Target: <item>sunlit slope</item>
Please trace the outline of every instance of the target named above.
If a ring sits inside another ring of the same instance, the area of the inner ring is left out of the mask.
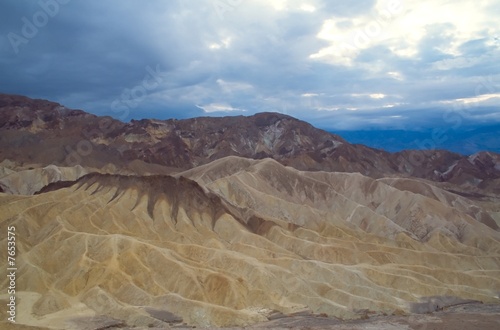
[[[193,325],[244,325],[266,320],[266,310],[277,310],[286,313],[308,308],[315,312],[345,318],[356,317],[358,311],[364,309],[389,312],[410,310],[410,304],[425,296],[446,295],[497,303],[500,289],[500,233],[480,222],[474,214],[468,214],[466,205],[454,208],[453,203],[403,190],[356,174],[317,173],[299,172],[268,160],[256,161],[230,157],[180,174],[178,178],[166,176],[133,177],[93,174],[85,176],[68,188],[53,186],[54,190],[35,196],[16,196],[0,194],[0,230],[5,233],[7,226],[16,225],[18,256],[17,287],[21,301],[18,322],[66,329],[75,316],[105,315],[125,321],[129,325],[165,325],[150,313],[151,309],[169,311]],[[2,289],[7,286],[7,280],[1,280]],[[0,258],[6,260],[5,251],[1,251]]]
[[[10,171],[10,173],[0,177],[0,188],[5,192],[11,194],[32,195],[48,184],[59,181],[73,181],[88,173],[88,170],[78,165],[73,167],[58,167],[54,165],[50,165],[43,168],[37,168],[26,170],[22,170],[17,172],[4,168],[4,172]]]

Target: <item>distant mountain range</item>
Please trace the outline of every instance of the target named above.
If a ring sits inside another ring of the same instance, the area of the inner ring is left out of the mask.
[[[185,170],[228,156],[237,156],[255,159],[272,158],[283,164],[300,170],[354,172],[376,178],[392,175],[401,175],[488,189],[500,189],[495,180],[500,179],[500,155],[490,152],[480,152],[471,156],[465,156],[445,150],[409,150],[392,153],[348,142],[337,134],[332,134],[292,117],[277,113],[259,113],[252,116],[204,117],[181,120],[156,120],[152,119],[134,120],[127,124],[110,117],[99,117],[80,110],[71,110],[57,103],[44,100],[35,100],[21,96],[0,94],[0,158],[27,164],[70,166],[78,165],[99,168],[110,164],[119,168],[128,168],[139,163],[155,172],[153,168],[158,166],[175,170]]]
[[[496,124],[470,128],[466,127],[456,130],[444,127],[432,130],[418,131],[392,130],[370,130],[348,131],[336,131],[335,133],[341,136],[351,143],[362,144],[374,148],[385,150],[391,152],[396,152],[407,149],[444,149],[464,155],[470,155],[482,151],[489,151],[500,153],[500,124]]]

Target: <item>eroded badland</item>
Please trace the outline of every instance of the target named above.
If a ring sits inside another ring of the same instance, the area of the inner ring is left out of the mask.
[[[16,227],[16,325],[2,319],[2,327],[69,329],[136,327],[168,327],[183,325],[202,327],[293,326],[295,318],[304,315],[320,320],[307,326],[327,327],[326,319],[349,329],[350,320],[384,317],[408,317],[474,301],[487,305],[500,303],[500,190],[500,156],[487,152],[473,158],[437,151],[420,169],[408,172],[412,165],[407,152],[392,156],[366,147],[349,145],[345,140],[282,117],[243,118],[254,139],[232,141],[219,137],[216,143],[198,139],[185,125],[215,129],[212,118],[203,123],[158,124],[153,132],[151,121],[134,127],[119,126],[116,131],[93,135],[94,151],[82,164],[65,164],[64,144],[59,147],[48,135],[71,144],[85,137],[75,134],[78,121],[98,120],[82,114],[58,110],[50,118],[40,117],[52,105],[17,105],[8,100],[0,125],[2,152],[0,175],[0,227],[2,246],[7,246],[8,227]],[[12,109],[29,116],[19,128],[13,124]],[[3,307],[8,303],[8,277],[1,279]],[[7,269],[8,250],[1,249],[2,268]],[[44,136],[39,142],[22,143],[27,136]],[[52,154],[37,149],[37,143],[51,146]],[[487,316],[498,321],[498,310]]]

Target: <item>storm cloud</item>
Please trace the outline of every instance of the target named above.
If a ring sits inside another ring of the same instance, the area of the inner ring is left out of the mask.
[[[376,0],[357,1],[355,5],[340,1],[312,0],[259,0],[147,1],[129,0],[113,1],[49,0],[29,1],[3,0],[0,5],[0,92],[18,94],[57,101],[69,107],[81,109],[100,115],[110,115],[123,120],[146,118],[184,118],[198,116],[247,115],[266,110],[287,113],[323,128],[348,130],[374,127],[381,128],[412,129],[456,124],[457,118],[466,124],[500,122],[500,27],[496,19],[500,16],[500,4],[494,0],[475,2]]]

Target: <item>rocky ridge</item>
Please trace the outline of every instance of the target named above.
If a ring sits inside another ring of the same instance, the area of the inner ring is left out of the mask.
[[[240,116],[219,118],[205,117],[182,120],[157,120],[147,119],[123,123],[110,117],[98,117],[79,110],[70,110],[56,103],[42,100],[33,100],[25,97],[0,94],[0,157],[25,164],[69,166],[81,165],[85,167],[100,168],[108,164],[124,169],[132,161],[153,166],[161,166],[182,170],[192,168],[228,156],[237,156],[255,159],[271,158],[300,170],[319,171],[357,172],[375,178],[390,176],[416,177],[438,182],[445,182],[465,186],[470,190],[479,189],[499,193],[498,182],[500,178],[500,155],[489,152],[482,152],[468,157],[442,150],[412,150],[394,153],[351,144],[338,136],[315,128],[307,123],[279,113],[260,113],[247,117]]]

